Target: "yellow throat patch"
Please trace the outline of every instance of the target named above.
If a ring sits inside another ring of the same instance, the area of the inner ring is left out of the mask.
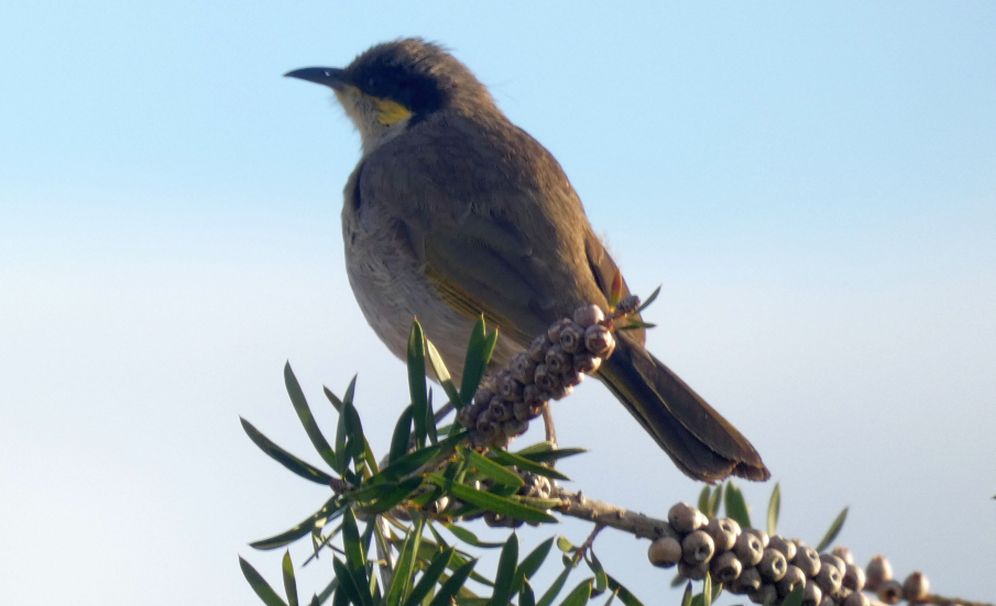
[[[413,114],[408,108],[392,100],[375,97],[374,99],[377,109],[377,119],[379,123],[385,126],[389,126],[410,118]]]

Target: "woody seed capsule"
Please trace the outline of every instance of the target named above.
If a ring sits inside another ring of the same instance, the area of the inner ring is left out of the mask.
[[[819,556],[822,564],[825,566],[829,564],[835,568],[843,575],[846,569],[846,562],[841,558],[832,554],[823,553]]]
[[[791,563],[800,568],[807,577],[813,577],[817,575],[821,567],[821,563],[819,555],[815,550],[809,547],[800,547],[797,552],[796,556]]]
[[[715,551],[715,546],[711,536],[708,535],[705,531],[700,529],[692,532],[685,537],[682,541],[683,558],[689,565],[695,565],[706,562],[710,559]]]
[[[763,551],[761,561],[757,564],[757,568],[762,577],[769,581],[776,582],[782,579],[786,573],[788,564],[785,557],[781,552],[769,547]]]
[[[844,601],[843,606],[870,606],[870,600],[865,594],[860,591],[852,591]]]
[[[761,587],[762,581],[760,573],[753,567],[745,567],[734,582],[731,590],[735,593],[740,594],[747,593],[751,591],[755,591]]]
[[[853,563],[846,564],[845,572],[842,578],[842,587],[859,593],[865,586],[865,571]]]
[[[797,551],[797,547],[795,543],[787,540],[783,537],[779,535],[775,535],[771,537],[770,536],[769,547],[777,550],[783,554],[787,561],[791,561],[796,555]]]
[[[741,530],[739,525],[735,520],[728,518],[711,518],[707,524],[706,529],[714,541],[717,552],[728,551],[732,549]]]
[[[517,420],[523,421],[527,421],[530,419],[529,412],[529,405],[523,401],[513,403],[512,407],[513,413],[513,417]]]
[[[554,374],[549,372],[545,364],[539,364],[536,368],[534,375],[534,383],[540,390],[548,393],[552,393],[560,386]]]
[[[820,569],[814,579],[818,586],[827,594],[836,592],[840,589],[842,582],[842,573],[836,566],[834,562],[824,560]]]
[[[548,350],[544,360],[549,373],[561,375],[569,370],[573,370],[573,362],[571,358],[559,345],[555,345]]]
[[[823,592],[816,582],[812,579],[810,579],[805,586],[802,602],[803,606],[818,606],[822,600]]]
[[[584,349],[585,328],[575,322],[571,322],[570,324],[565,326],[561,331],[559,343],[564,352],[571,354],[576,353]]]
[[[573,316],[574,322],[585,328],[593,324],[598,323],[604,320],[604,313],[597,305],[587,305],[578,308],[574,311]]]
[[[756,566],[762,559],[764,549],[759,538],[754,534],[747,532],[743,532],[738,536],[733,549],[734,552],[745,567]]]
[[[514,437],[520,435],[525,432],[528,427],[528,422],[522,421],[513,418],[502,423],[502,430],[505,435],[509,437]]]
[[[489,417],[497,422],[502,422],[507,421],[512,418],[512,414],[511,403],[508,403],[498,397],[494,397],[491,402],[490,407]]]
[[[681,559],[682,553],[681,545],[676,538],[669,537],[660,537],[652,542],[648,549],[648,557],[650,561],[654,566],[666,568],[674,566]]]
[[[615,342],[611,332],[606,327],[596,324],[586,328],[585,339],[585,346],[588,351],[597,356],[604,358],[609,356],[614,348]]]
[[[780,597],[784,597],[793,591],[796,587],[805,585],[807,580],[806,576],[800,568],[794,565],[789,565],[783,578],[777,583],[778,593]]]
[[[546,336],[550,343],[553,344],[559,343],[562,330],[571,323],[571,320],[566,318],[561,318],[547,329],[547,333]]]
[[[850,549],[844,546],[835,546],[831,553],[836,556],[837,556],[843,560],[845,564],[854,564],[854,558],[852,553]]]
[[[875,592],[882,583],[892,580],[892,570],[891,565],[887,559],[881,555],[875,555],[866,567],[866,580],[865,587]]]
[[[903,589],[901,585],[895,580],[883,581],[878,587],[876,594],[882,602],[892,605],[899,603],[902,599]]]
[[[742,569],[742,564],[731,551],[723,551],[711,560],[710,571],[713,578],[725,584],[729,584],[740,576]]]
[[[535,370],[536,362],[531,359],[527,353],[520,352],[513,359],[511,365],[511,374],[514,379],[519,382],[525,384],[531,383]]]
[[[760,540],[762,548],[767,548],[769,544],[769,538],[768,534],[764,531],[757,529],[752,528],[748,528],[742,532],[748,532],[754,534]]]
[[[573,364],[573,370],[579,373],[587,374],[591,374],[597,371],[600,366],[602,359],[586,351],[574,355],[572,360]]]
[[[530,359],[535,363],[540,363],[545,359],[546,351],[550,343],[547,342],[545,334],[535,338],[530,344],[527,354]]]
[[[929,582],[926,576],[922,572],[914,571],[904,581],[902,586],[903,590],[903,595],[906,600],[910,602],[918,602],[922,601],[927,597],[929,590]]]
[[[696,508],[684,502],[679,502],[672,506],[668,512],[668,522],[672,529],[679,533],[684,534],[700,529],[707,524],[707,518]]]
[[[748,596],[751,601],[756,604],[767,605],[773,605],[777,599],[778,595],[776,587],[771,584],[763,584],[758,589],[749,591]]]

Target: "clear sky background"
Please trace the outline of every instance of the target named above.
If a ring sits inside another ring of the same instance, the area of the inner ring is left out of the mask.
[[[652,348],[751,437],[783,488],[783,531],[815,542],[841,507],[852,506],[842,538],[863,563],[875,553],[889,554],[899,574],[922,568],[938,592],[992,600],[996,551],[996,153],[996,4],[988,2],[618,4],[563,2],[452,3],[174,2],[6,2],[0,9],[0,466],[0,578],[9,604],[248,604],[255,600],[238,571],[236,554],[247,555],[271,580],[278,580],[277,554],[253,553],[246,542],[283,530],[319,506],[326,492],[290,475],[255,449],[238,426],[240,414],[301,455],[311,449],[284,395],[280,367],[289,358],[313,402],[321,408],[321,384],[340,390],[358,372],[358,401],[375,447],[386,447],[394,418],[407,399],[403,366],[385,352],[358,312],[344,275],[338,218],[342,187],[358,156],[358,137],[322,88],[280,78],[289,68],[343,64],[371,44],[404,35],[420,35],[446,43],[490,86],[503,110],[557,155],[637,292],[664,287],[648,319],[660,325],[649,337]],[[698,492],[594,381],[556,408],[563,443],[592,448],[565,468],[587,493],[656,515]],[[666,573],[646,564],[645,543],[605,531],[596,552],[649,603],[677,603]],[[771,486],[746,487],[759,517]],[[325,559],[301,581],[310,590],[328,576]],[[585,524],[555,529],[580,542]],[[528,531],[523,540],[536,544],[547,532]]]

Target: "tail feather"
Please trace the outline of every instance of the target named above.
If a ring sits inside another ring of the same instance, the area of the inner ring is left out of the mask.
[[[679,468],[692,478],[712,482],[734,475],[752,480],[767,480],[771,475],[754,448],[744,436],[667,367],[625,334],[620,334],[616,351],[602,366],[598,375],[644,428],[671,457]]]

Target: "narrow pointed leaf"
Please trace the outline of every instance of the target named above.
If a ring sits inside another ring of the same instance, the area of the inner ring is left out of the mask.
[[[413,406],[409,405],[404,410],[397,421],[392,438],[389,454],[389,461],[392,462],[397,460],[407,452],[411,436],[411,431],[413,419]]]
[[[490,454],[494,460],[507,466],[516,466],[522,471],[530,472],[551,478],[565,481],[569,481],[568,477],[556,470],[552,468],[533,461],[528,458],[500,449],[493,449]]]
[[[523,504],[518,500],[508,497],[504,497],[475,489],[467,485],[458,483],[449,483],[437,474],[432,474],[428,478],[431,482],[440,486],[446,490],[454,497],[483,509],[495,512],[509,517],[527,522],[555,522],[556,518],[544,511]]]
[[[288,606],[298,606],[298,598],[296,582],[292,562],[288,551],[285,551],[282,561],[282,570],[283,580]]]
[[[373,606],[373,599],[369,592],[366,581],[365,576],[361,579],[354,575],[354,571],[350,570],[348,566],[343,561],[338,558],[333,558],[333,568],[335,576],[339,582],[339,587],[337,591],[344,591],[352,603],[362,606]]]
[[[470,560],[456,569],[450,577],[441,587],[430,603],[430,606],[450,606],[452,599],[461,589],[478,561]]]
[[[540,598],[537,602],[537,606],[550,606],[562,590],[568,578],[573,570],[572,566],[565,566],[564,570],[562,571],[547,590]]]
[[[512,533],[501,550],[495,581],[495,588],[491,598],[487,606],[505,606],[510,603],[514,593],[513,584],[518,558],[518,538],[516,534]]]
[[[284,368],[284,377],[286,389],[296,412],[310,440],[318,453],[328,465],[335,466],[335,457],[332,448],[317,425],[300,385],[288,361]]]
[[[703,606],[712,606],[713,586],[710,573],[707,570],[703,583],[702,598],[703,596]]]
[[[251,543],[250,546],[257,549],[266,550],[283,547],[313,531],[318,522],[332,520],[342,514],[344,507],[341,503],[341,499],[338,495],[328,500],[321,509],[302,522],[281,534]]]
[[[777,526],[780,510],[780,487],[779,483],[776,483],[772,491],[769,501],[767,513],[767,533],[770,535],[774,535],[777,530]]]
[[[327,486],[333,479],[331,475],[313,466],[293,455],[277,445],[263,434],[244,418],[240,418],[243,429],[252,441],[265,453],[289,470],[303,478]]]
[[[472,450],[463,449],[462,452],[467,459],[469,463],[485,476],[500,484],[516,488],[523,486],[525,482],[519,475],[510,469]]]
[[[513,592],[517,592],[523,585],[527,581],[532,578],[539,569],[551,550],[554,539],[551,537],[542,543],[526,556],[516,569],[515,579],[513,583]]]
[[[471,403],[486,365],[485,356],[485,345],[487,337],[485,323],[482,314],[475,323],[472,329],[466,353],[463,375],[461,379],[460,398],[463,403]]]
[[[400,550],[400,556],[394,569],[391,583],[386,595],[386,602],[388,606],[400,606],[405,595],[409,593],[414,575],[415,554],[417,553],[425,520],[420,518],[412,528],[405,540]]]
[[[708,517],[713,517],[713,513],[711,513],[709,508],[710,500],[710,486],[704,485],[700,493],[697,504],[699,510],[703,512]]]
[[[504,546],[504,542],[488,542],[481,540],[471,531],[464,527],[457,524],[451,524],[447,523],[443,526],[448,530],[458,539],[468,544],[476,547],[488,549],[502,547]]]
[[[347,564],[354,575],[365,574],[364,570],[366,563],[360,539],[357,523],[351,508],[347,508],[343,515],[342,532],[343,547],[345,552]],[[365,585],[366,580],[364,577],[363,581]]]
[[[459,392],[438,350],[430,340],[426,339],[425,343],[426,349],[426,356],[435,375],[438,381],[443,388],[449,400],[457,409],[461,408],[464,404],[460,397]]]
[[[333,594],[338,585],[338,579],[333,578],[323,590],[316,596],[319,604],[324,604]]]
[[[348,439],[348,453],[351,458],[358,462],[362,460],[366,443],[361,420],[357,411],[351,400],[344,400],[343,405],[342,418],[345,419]]]
[[[427,432],[427,436],[431,444],[436,444],[438,441],[438,430],[436,424],[433,402],[433,392],[430,387],[428,394],[428,398],[425,421]]]
[[[662,285],[659,285],[641,304],[637,309],[637,313],[641,312],[647,308],[656,300],[660,293]]]
[[[325,395],[332,405],[337,412],[341,411],[342,405],[342,400],[331,391],[327,386],[323,386],[323,391]]]
[[[561,602],[561,606],[582,606],[588,603],[592,593],[592,579],[586,579],[577,585],[565,599]]]
[[[608,575],[608,582],[609,588],[613,593],[626,606],[644,606],[642,602],[629,590],[616,579],[612,575]]]
[[[733,483],[728,483],[725,489],[725,506],[727,516],[735,520],[740,524],[742,528],[750,528],[752,527],[748,510],[745,500],[741,491]]]
[[[693,593],[692,592],[692,584],[690,580],[686,585],[683,593],[681,602],[681,606],[691,606],[692,602]]]
[[[422,484],[422,479],[419,477],[412,477],[394,484],[392,488],[376,499],[374,503],[369,506],[372,513],[382,513],[391,509],[403,501],[411,497]]]
[[[711,517],[718,516],[719,514],[720,503],[722,503],[724,492],[724,484],[718,484],[713,491],[710,501],[709,506],[710,511],[712,512]]]
[[[550,442],[541,442],[518,451],[514,454],[537,463],[543,463],[555,461],[587,452],[587,449],[577,448],[551,448]]]
[[[285,601],[281,598],[250,563],[241,557],[239,559],[241,569],[245,578],[259,598],[268,606],[288,606]]]
[[[427,435],[426,421],[428,406],[426,391],[424,334],[418,320],[413,320],[407,346],[407,366],[410,395],[413,408],[414,434],[417,446],[424,445]]]
[[[842,529],[848,513],[849,508],[845,507],[838,515],[831,524],[824,536],[817,545],[816,550],[818,552],[822,552],[832,544]]]
[[[527,581],[519,591],[519,599],[518,606],[536,606],[536,599],[533,590]]]
[[[433,557],[429,565],[413,588],[403,606],[418,606],[439,580],[446,569],[455,550],[451,547]]]

